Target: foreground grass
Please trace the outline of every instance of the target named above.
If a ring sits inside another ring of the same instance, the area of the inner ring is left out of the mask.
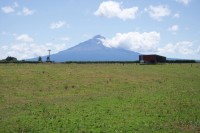
[[[0,64],[0,132],[200,132],[200,64],[153,65],[119,64],[30,64]]]

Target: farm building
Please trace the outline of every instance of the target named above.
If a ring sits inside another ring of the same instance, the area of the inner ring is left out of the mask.
[[[166,57],[158,55],[139,55],[139,59],[140,63],[154,64],[159,63],[165,63],[166,61]]]

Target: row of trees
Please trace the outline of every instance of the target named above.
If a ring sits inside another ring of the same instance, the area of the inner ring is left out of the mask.
[[[5,59],[1,60],[1,61],[10,62],[17,62],[18,61],[17,58],[9,56]]]
[[[166,60],[166,63],[197,63],[197,61],[193,60]]]
[[[8,56],[6,59],[0,60],[1,63],[5,63],[3,62],[7,63],[11,62],[22,63],[20,62],[25,63],[39,63],[43,62],[42,59],[42,58],[43,57],[39,56],[37,61],[32,61],[18,60],[18,59],[14,57]],[[139,61],[68,61],[64,63],[82,63],[80,64],[89,63],[139,63]],[[166,60],[165,64],[166,63],[196,63],[196,61],[194,60]],[[48,56],[47,55],[46,62],[53,62],[51,61],[50,61],[50,57]]]
[[[42,59],[42,57],[40,55],[38,58],[38,62],[43,62]],[[46,61],[47,62],[51,62],[49,56],[47,56]]]
[[[37,61],[32,61],[18,60],[16,57],[8,56],[6,59],[0,60],[0,62],[9,62],[7,63],[12,62],[39,62],[37,63],[42,62],[43,62],[42,59],[42,58],[43,57],[39,56]],[[51,62],[49,56],[47,56],[46,61],[47,62]]]

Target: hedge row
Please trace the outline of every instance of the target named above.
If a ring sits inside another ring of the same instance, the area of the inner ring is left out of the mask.
[[[92,63],[90,64],[95,63],[99,64],[103,63],[110,64],[116,63],[125,64],[137,63],[141,63],[138,61],[65,61],[67,62],[62,62],[60,63],[67,64],[73,63],[80,64],[85,64]],[[35,64],[42,63],[46,63],[46,62],[32,61],[7,61],[3,60],[5,61],[0,61],[0,63],[28,63]],[[194,60],[166,60],[165,64],[166,63],[198,63]],[[54,62],[47,62],[49,63],[56,63]]]
[[[166,60],[166,63],[198,63],[194,60]]]
[[[31,63],[34,64],[41,63],[43,62],[33,61],[0,61],[0,63],[20,63],[18,64],[23,63]]]
[[[139,63],[139,61],[67,61],[65,62],[61,62],[64,63],[68,64],[72,63],[81,64],[85,64],[92,63],[90,64],[95,63],[99,64],[103,63],[105,64],[106,63],[110,64],[117,63],[122,63],[120,64],[129,63]]]

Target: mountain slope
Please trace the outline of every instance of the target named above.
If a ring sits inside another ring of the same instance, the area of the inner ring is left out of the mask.
[[[103,45],[101,39],[105,39],[105,38],[99,35],[97,35],[91,39],[81,43],[73,47],[63,51],[51,55],[51,61],[59,62],[72,61],[133,61],[138,60],[139,53],[138,53],[131,51],[121,49],[113,48],[109,48]],[[42,57],[42,60],[45,61],[47,56],[43,56],[45,57]]]

